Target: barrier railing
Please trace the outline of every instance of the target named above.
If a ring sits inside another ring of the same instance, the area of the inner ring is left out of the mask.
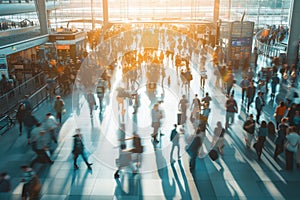
[[[45,73],[41,72],[15,88],[12,89],[0,97],[0,115],[2,115],[6,113],[10,110],[14,108],[24,97],[25,95],[29,95],[30,96],[41,87],[45,86]]]
[[[258,52],[265,55],[265,56],[272,57],[280,57],[282,53],[283,54],[286,54],[286,49],[287,47],[285,45],[278,43],[271,45],[264,43],[259,40],[259,38],[263,30],[260,31],[256,33],[255,38],[256,45],[258,49]]]

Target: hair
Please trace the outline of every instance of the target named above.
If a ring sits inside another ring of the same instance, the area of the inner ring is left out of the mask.
[[[288,129],[288,133],[295,132],[295,127],[294,126],[290,126]]]
[[[58,95],[57,94],[56,99],[60,99],[61,97],[62,96]]]
[[[268,127],[267,126],[266,120],[265,122],[264,119],[261,123],[261,127],[264,128]]]
[[[51,116],[53,114],[50,112],[45,115],[47,116]]]
[[[280,106],[284,106],[285,104],[282,100],[280,103]]]

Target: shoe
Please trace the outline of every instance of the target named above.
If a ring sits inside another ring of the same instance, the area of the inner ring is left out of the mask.
[[[54,165],[54,161],[52,159],[49,163],[52,165],[53,163]]]
[[[154,141],[155,143],[159,143],[159,142],[156,138]]]
[[[74,165],[74,169],[76,170],[80,168],[76,165]]]
[[[93,163],[92,163],[90,163],[87,165],[89,170],[93,169],[91,167],[92,164],[93,166]]]
[[[114,178],[117,179],[120,177],[119,174],[114,174]]]
[[[166,134],[160,133],[161,136],[164,136]]]

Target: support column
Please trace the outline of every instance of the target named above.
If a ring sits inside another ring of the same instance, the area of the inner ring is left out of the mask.
[[[299,21],[300,15],[300,1],[298,0],[292,0],[291,3],[289,17],[289,34],[288,38],[287,57],[287,61],[289,65],[294,64],[296,64],[297,60],[298,52],[300,37],[300,25]]]
[[[108,0],[103,0],[103,6],[102,4],[103,10],[103,26],[106,26],[107,25],[109,20],[108,13]]]
[[[48,27],[47,13],[46,6],[46,0],[33,0],[35,1],[35,5],[39,20],[40,25],[40,29],[41,35],[49,34]]]
[[[219,18],[220,3],[220,0],[214,0],[214,14],[213,19],[214,23],[217,23],[217,21]]]

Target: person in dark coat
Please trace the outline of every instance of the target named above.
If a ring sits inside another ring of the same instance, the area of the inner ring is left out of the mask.
[[[25,112],[25,105],[22,103],[21,103],[18,108],[16,115],[16,118],[19,124],[19,134],[21,137],[23,128],[23,123]]]
[[[259,125],[259,121],[261,113],[262,110],[264,105],[265,105],[265,101],[263,97],[263,93],[262,92],[258,92],[258,95],[255,100],[255,107],[257,111],[256,120],[256,121]]]
[[[9,192],[11,189],[11,182],[10,177],[6,172],[2,172],[4,173],[1,173],[0,182],[0,192]]]
[[[202,145],[201,137],[200,136],[200,132],[196,132],[196,135],[194,135],[192,141],[188,147],[187,150],[188,155],[190,156],[189,167],[191,172],[193,173],[195,169],[196,161],[196,159],[198,155],[198,153]]]
[[[86,157],[84,153],[84,147],[82,139],[82,136],[80,132],[80,129],[76,129],[76,133],[73,137],[74,139],[73,148],[72,152],[74,156],[74,167],[75,169],[79,169],[78,165],[77,164],[77,159],[79,155],[81,155],[89,170],[93,169],[91,167],[92,163],[90,163],[88,162]]]
[[[247,89],[246,95],[247,99],[247,112],[249,112],[250,105],[253,103],[256,91],[256,86],[255,88],[254,83],[253,79],[250,83],[250,85]]]
[[[34,127],[38,122],[38,120],[34,117],[30,111],[26,111],[24,114],[24,119],[23,117],[24,121],[23,119],[24,126],[27,136],[28,141],[28,145],[30,144],[31,132]]]

